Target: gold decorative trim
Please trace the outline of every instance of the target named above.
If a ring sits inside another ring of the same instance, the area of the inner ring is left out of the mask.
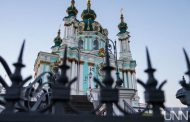
[[[132,73],[136,72],[135,73],[137,72],[135,70],[125,69],[119,68],[119,71],[128,72],[134,72]],[[116,67],[111,66],[113,67],[113,70],[116,70]]]
[[[35,69],[38,69],[41,64],[46,64],[50,65],[51,63],[47,61],[40,60],[38,64],[37,62],[37,68]]]
[[[80,60],[79,62],[80,64],[84,64],[84,61]]]
[[[64,24],[64,26],[71,26],[73,24],[71,23],[67,24]]]
[[[89,67],[90,66],[94,66],[95,64],[96,63],[88,62]]]
[[[74,58],[69,58],[67,59],[69,62],[73,62],[73,61],[78,63],[78,60]],[[81,60],[80,59],[79,63],[82,64],[85,62]]]
[[[136,73],[136,71],[134,70],[129,70],[127,69],[123,71],[126,71],[124,72]]]
[[[52,64],[50,62],[41,60],[39,63],[40,64]]]
[[[122,72],[126,72],[126,70],[124,69],[120,69],[122,68],[118,69]]]
[[[68,58],[66,59],[70,62],[73,62],[74,60],[74,58]]]
[[[130,38],[128,37],[127,37],[123,39],[119,39],[119,41],[124,41]]]

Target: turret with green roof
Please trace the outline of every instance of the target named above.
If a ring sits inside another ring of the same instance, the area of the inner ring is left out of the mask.
[[[61,45],[62,41],[60,34],[61,36],[61,32],[59,28],[57,35],[57,36],[54,40],[54,47],[59,46]]]
[[[75,0],[73,0],[71,1],[71,5],[72,6],[68,7],[67,11],[68,15],[68,17],[75,16],[78,14],[78,11],[75,6]]]
[[[120,17],[121,21],[119,25],[118,26],[118,27],[120,31],[119,34],[121,34],[127,32],[128,27],[126,22],[124,22],[124,17],[122,12],[121,14],[121,19]]]
[[[91,2],[92,1],[88,0],[87,7],[87,9],[83,10],[82,15],[81,13],[81,18],[82,18],[84,23],[85,23],[84,31],[93,31],[93,29],[92,25],[94,22],[94,21],[96,18],[97,17],[95,12],[93,12],[95,11],[91,9]]]

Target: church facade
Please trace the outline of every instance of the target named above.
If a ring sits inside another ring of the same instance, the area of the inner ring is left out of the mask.
[[[92,93],[93,99],[94,101],[98,100],[98,93],[99,89],[98,85],[93,81],[94,77],[101,81],[104,76],[104,72],[101,70],[105,63],[105,45],[108,40],[108,30],[104,28],[100,23],[96,21],[96,13],[92,9],[90,0],[88,0],[87,7],[82,13],[81,17],[82,19],[81,21],[77,19],[78,10],[75,6],[75,1],[71,0],[71,5],[68,7],[67,12],[68,15],[63,19],[64,23],[64,28],[59,29],[58,33],[54,41],[54,45],[51,47],[52,51],[50,52],[39,52],[34,66],[35,77],[39,76],[41,73],[49,71],[55,74],[59,72],[58,67],[60,64],[63,57],[66,45],[68,49],[67,57],[68,56],[67,62],[70,68],[67,72],[68,79],[73,79],[74,77],[78,78],[76,82],[72,85],[71,90],[71,95],[87,95]],[[116,82],[118,75],[123,82],[122,85],[117,87],[119,90],[120,105],[125,108],[125,104],[129,104],[132,107],[138,107],[139,99],[137,92],[137,87],[135,67],[136,67],[136,61],[132,59],[130,47],[130,36],[127,30],[128,28],[127,24],[124,20],[123,14],[121,14],[121,21],[118,26],[119,30],[117,35],[118,37],[117,44],[119,44],[120,51],[117,60],[115,57],[115,55],[110,53],[110,65],[115,68],[112,72],[112,76]],[[47,76],[43,76],[42,81],[47,83]],[[118,67],[116,67],[116,59]],[[119,73],[117,75],[117,68]],[[115,82],[113,88],[116,84]]]

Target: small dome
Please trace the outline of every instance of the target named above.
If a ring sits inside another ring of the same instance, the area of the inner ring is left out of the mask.
[[[57,35],[57,36],[54,40],[55,45],[53,46],[60,46],[62,42],[62,40],[60,36],[61,32],[60,33],[60,28]]]
[[[91,9],[91,5],[90,0],[88,0],[87,7],[87,9],[82,12],[81,18],[84,20],[86,20],[90,19],[91,20],[95,20],[96,18],[96,12],[95,14],[94,10]]]
[[[119,33],[123,33],[127,32],[127,28],[128,29],[127,23],[124,22],[124,18],[122,13],[121,15],[121,22],[118,26],[118,27],[120,31]]]
[[[78,11],[75,6],[75,1],[73,0],[71,1],[71,5],[72,6],[68,7],[67,12],[69,17],[74,16],[76,16],[78,13]]]
[[[89,9],[90,10],[86,9],[88,10],[84,10],[82,13],[81,17],[83,20],[88,19],[95,20],[96,18],[96,14],[93,10]]]
[[[83,20],[84,21],[79,22],[79,27],[78,31],[81,32],[86,31],[90,31],[99,32],[104,35],[107,36],[108,32],[106,28],[105,30],[101,25],[101,24],[96,21],[95,22],[96,17],[97,17],[95,12],[93,12],[95,11],[91,9],[91,4],[90,0],[88,0],[87,7],[87,9],[83,11],[81,16]]]

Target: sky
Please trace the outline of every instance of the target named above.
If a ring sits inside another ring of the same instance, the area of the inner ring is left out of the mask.
[[[149,47],[153,67],[157,69],[155,76],[159,83],[165,80],[168,81],[164,88],[166,99],[165,105],[169,107],[182,106],[182,104],[175,97],[176,92],[180,87],[179,82],[184,74],[187,70],[185,60],[182,50],[183,46],[189,55],[190,57],[190,51],[189,47],[190,43],[190,0],[92,0],[92,8],[97,14],[97,20],[103,27],[108,29],[109,33],[109,38],[113,40],[117,39],[117,34],[119,31],[117,27],[120,21],[120,11],[123,7],[125,20],[128,25],[128,30],[131,36],[130,41],[131,50],[133,58],[137,63],[136,72],[137,77],[145,82],[147,81],[147,75],[143,72],[147,68],[145,52],[145,47]],[[39,51],[45,51],[50,52],[53,45],[53,41],[61,24],[62,29],[64,25],[62,19],[67,16],[66,9],[70,4],[70,0],[0,0],[0,55],[4,57],[12,70],[14,70],[12,63],[16,61],[23,40],[26,39],[26,45],[23,62],[27,65],[22,72],[25,77],[29,75],[34,75],[34,63]],[[76,6],[79,12],[77,18],[81,21],[81,13],[86,7],[87,0],[76,0]],[[140,102],[144,102],[144,89],[138,85],[138,93],[140,97]],[[3,78],[5,75],[3,68],[0,65],[0,74]],[[185,78],[189,81],[188,77]]]

